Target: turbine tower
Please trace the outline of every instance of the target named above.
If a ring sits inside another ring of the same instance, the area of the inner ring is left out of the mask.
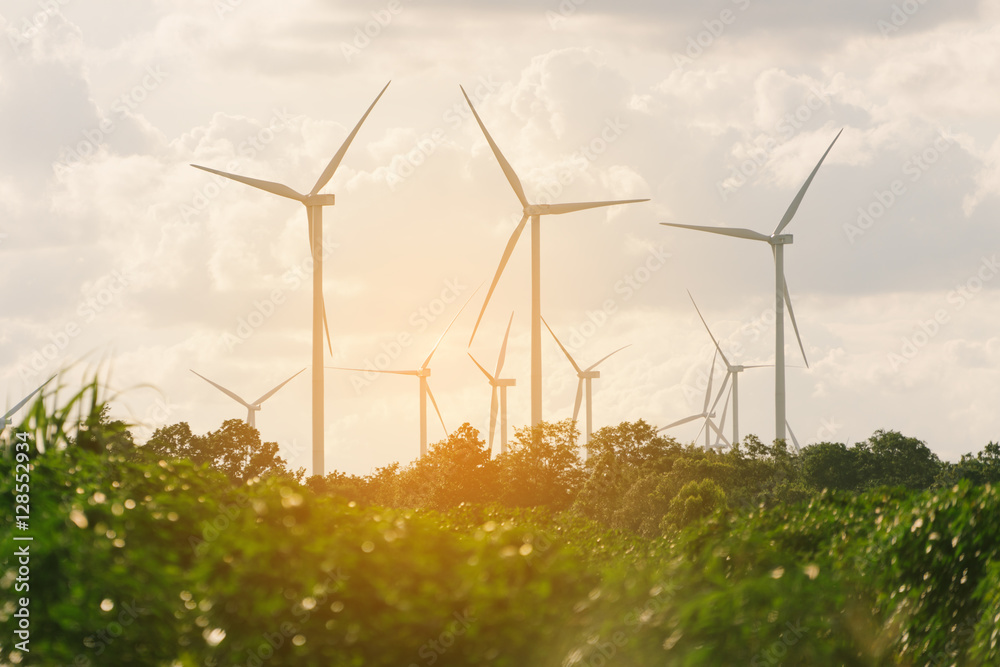
[[[542,420],[541,306],[540,269],[540,216],[563,214],[587,209],[647,201],[643,199],[555,204],[529,204],[520,180],[490,135],[463,88],[462,92],[493,153],[522,206],[523,214],[505,247],[497,270],[492,282],[470,338],[470,346],[497,284],[520,236],[530,217],[531,223],[531,288],[532,296],[531,319],[531,426],[535,428]]]
[[[507,450],[507,388],[517,385],[514,378],[504,379],[500,377],[505,358],[508,339],[513,317],[512,313],[507,326],[498,358],[496,368],[493,374],[489,373],[469,352],[469,356],[475,364],[486,377],[492,388],[489,435],[489,453],[491,457],[497,417],[499,406],[501,454],[505,454]]]
[[[429,397],[447,437],[448,432],[435,399],[428,383],[428,378],[431,374],[429,363],[445,336],[468,304],[478,291],[478,287],[455,316],[438,339],[425,360],[418,369],[410,370],[385,370],[350,368],[327,366],[329,369],[365,373],[372,372],[386,374],[415,376],[419,378],[420,457],[425,457],[427,450],[427,399]]]
[[[303,369],[279,384],[252,403],[248,402],[233,392],[210,380],[190,369],[193,373],[218,389],[248,409],[246,420],[246,424],[255,428],[255,413],[261,409],[261,404],[273,395],[285,385],[306,369]]]
[[[705,434],[705,449],[711,449],[710,438],[711,431],[715,431],[719,439],[726,443],[727,447],[730,443],[725,438],[718,426],[713,422],[714,412],[714,404],[710,410],[709,405],[711,399],[712,383],[718,351],[713,354],[713,359],[710,368],[705,396],[703,404],[703,408],[701,412],[676,421],[657,430],[657,433],[688,423],[697,419],[704,419],[705,421],[695,438],[695,442],[704,430]]]
[[[542,321],[549,332],[571,364],[578,375],[578,387],[575,402],[573,418],[576,423],[585,391],[586,397],[586,421],[585,442],[589,450],[592,432],[592,380],[600,378],[600,372],[593,369],[615,354],[631,345],[626,345],[612,352],[585,369],[581,369],[544,319]]]
[[[738,381],[739,373],[747,369],[762,368],[771,365],[735,365],[730,363],[707,324],[689,290],[688,295],[692,302],[698,315],[713,343],[718,354],[727,368],[727,373],[721,388],[712,405],[710,412],[714,414],[716,406],[731,379],[730,391],[727,397],[719,423],[720,428],[724,425],[730,399],[731,397],[733,405],[732,443],[740,443],[738,421],[739,407]]]
[[[787,304],[790,319],[804,359],[808,368],[808,363],[798,330],[784,274],[784,246],[793,242],[793,235],[781,233],[794,217],[808,188],[823,162],[842,132],[842,129],[833,140],[800,189],[776,227],[770,236],[749,229],[739,228],[698,226],[672,223],[660,223],[667,226],[682,228],[765,242],[771,245],[775,266],[776,356],[775,369],[775,417],[776,439],[785,440],[786,434],[784,336],[784,305]]]
[[[319,194],[321,190],[331,179],[360,128],[388,86],[388,82],[366,111],[322,173],[308,194],[302,194],[283,184],[236,175],[197,165],[190,166],[240,182],[276,195],[301,202],[306,208],[313,265],[312,390],[312,440],[313,450],[312,461],[313,475],[325,475],[324,446],[324,384],[322,344],[325,309],[323,299],[323,207],[335,205],[334,194]]]
[[[12,417],[39,392],[40,392],[43,387],[57,376],[53,375],[20,401],[3,415],[2,422],[0,422],[0,432],[2,432],[7,426],[12,424]]]

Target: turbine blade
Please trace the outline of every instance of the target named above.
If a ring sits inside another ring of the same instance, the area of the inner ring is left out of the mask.
[[[672,423],[657,430],[657,432],[664,431],[690,422],[703,417],[703,414],[697,414],[685,418]]]
[[[709,413],[714,413],[716,407],[723,394],[724,394],[729,381],[733,374],[731,371],[726,374],[723,384],[720,389],[708,412]],[[730,390],[730,394],[732,393]],[[728,403],[728,397],[727,400]]]
[[[499,378],[505,359],[507,344],[510,330],[514,313],[512,313],[508,323],[498,359],[495,373],[495,377]]]
[[[491,385],[495,383],[496,380],[494,376],[489,373],[472,355],[470,352],[466,352],[470,358],[478,368],[482,371],[489,381],[490,381]]]
[[[786,419],[786,427],[791,437],[792,441],[797,453],[800,453],[801,451],[799,444],[789,424]]]
[[[269,398],[281,388],[293,379],[298,375],[307,369],[304,368],[298,372],[266,393],[254,402],[252,405],[259,405]]]
[[[492,446],[493,444],[497,418],[499,401],[498,394],[499,389],[494,386],[492,393],[490,418],[489,435],[489,450],[492,451]]]
[[[711,423],[711,419],[706,416],[708,415],[699,415],[699,417],[704,417],[705,421],[703,422],[701,427],[695,437],[693,442],[698,442],[700,439],[702,434],[705,430],[708,424]]]
[[[714,370],[717,358],[718,351],[715,351],[713,355],[713,360],[710,367],[708,380],[706,393],[703,408],[703,413],[708,414],[709,403],[711,396],[711,391],[713,382]]]
[[[391,370],[367,369],[353,368],[342,367],[324,366],[328,369],[352,372],[360,372],[364,373],[371,372],[385,374],[405,375],[412,376],[417,376],[421,372],[418,370],[409,370],[405,371]]]
[[[476,120],[484,134],[490,147],[501,167],[507,179],[523,207],[527,207],[529,205],[522,186],[516,174],[490,135],[463,87],[460,86],[463,94],[473,113]]]
[[[193,369],[189,369],[193,373],[215,387],[247,408],[251,408],[251,404],[248,403],[243,399],[231,391],[197,373]]]
[[[716,441],[717,444],[720,438],[727,446],[731,446],[729,442],[721,431],[711,419],[707,419],[707,425],[717,434],[718,438]]]
[[[727,395],[726,401],[725,401],[721,417],[719,421],[719,426],[724,426],[726,417],[728,410],[728,406],[733,393],[731,389]],[[713,408],[714,411],[714,405]]]
[[[480,284],[465,303],[461,307],[458,312],[446,328],[437,341],[426,359],[420,367],[422,369],[426,369],[432,358],[445,336],[458,318],[471,301],[482,286],[482,284]]]
[[[4,415],[2,424],[0,422],[0,430],[6,424],[6,420],[12,417],[22,407],[49,382],[57,376],[53,375],[20,401]]]
[[[784,228],[788,225],[794,216],[808,188],[823,162],[837,140],[843,131],[843,129],[841,129],[822,156],[804,183],[795,197],[776,228],[775,227],[774,235],[780,234]]]
[[[670,223],[660,223],[661,225],[707,232],[728,236],[768,242],[770,243],[770,237],[752,230],[740,228],[712,227],[689,225]]]
[[[359,130],[366,119],[389,85],[390,81],[381,91],[372,103],[324,170],[311,191],[309,195],[315,195],[329,182],[339,165]]]
[[[577,364],[568,351],[562,344],[547,323],[543,317],[541,317],[543,323],[557,343],[559,347],[570,362],[578,374],[584,373]]]
[[[631,344],[622,347],[607,355],[601,359],[597,362],[588,367],[585,371],[591,371],[606,360],[618,352],[627,348],[631,346]]]
[[[768,367],[772,367],[775,365],[771,364],[759,364],[757,365],[744,365],[743,368],[746,369],[761,368]]]
[[[544,214],[549,214],[553,215],[562,214],[583,210],[601,207],[606,207],[616,205],[642,202],[649,201],[649,199],[632,199],[628,200],[621,200],[559,204],[551,204],[547,206]]]
[[[784,296],[784,300],[787,306],[791,322],[804,360],[808,369],[809,365],[801,338],[799,332],[786,282],[783,277]]]
[[[246,184],[258,189],[263,190],[276,195],[302,202],[305,198],[305,196],[285,185],[279,183],[252,178],[233,174],[202,166],[194,164],[190,164],[195,168]]]
[[[471,346],[488,304],[498,282],[528,219],[528,215],[524,214],[508,241],[501,258],[498,268],[488,291],[479,315],[469,340],[469,346]]]
[[[448,430],[444,423],[443,418],[437,404],[429,385],[429,383],[425,383],[427,394],[430,399],[433,406],[436,412],[446,436],[448,435]]]
[[[693,297],[688,289],[688,294],[695,308],[698,315],[715,346],[717,351],[721,356],[728,369],[731,365],[711,331],[693,298]]]
[[[583,397],[584,387],[584,379],[580,378],[578,382],[578,388],[576,396],[573,417],[573,421],[576,422],[577,420]]]

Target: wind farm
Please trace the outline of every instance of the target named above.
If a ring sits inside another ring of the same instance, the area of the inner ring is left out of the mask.
[[[41,3],[18,0],[0,11],[7,46],[0,60],[0,258],[0,383],[6,394],[0,438],[11,634],[0,646],[0,664],[217,665],[773,665],[1000,664],[995,632],[1000,593],[1000,158],[998,1],[825,3],[587,3],[246,3]]]

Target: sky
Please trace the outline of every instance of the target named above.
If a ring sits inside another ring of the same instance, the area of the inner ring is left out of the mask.
[[[1000,2],[912,0],[805,3],[788,0],[485,2],[382,0],[366,2],[195,0],[5,0],[0,18],[0,223],[0,281],[7,287],[0,317],[0,390],[8,407],[58,371],[64,397],[100,368],[117,416],[131,422],[141,443],[159,426],[185,421],[202,434],[247,410],[190,372],[190,368],[251,401],[311,364],[311,282],[305,213],[299,204],[189,167],[195,163],[308,190],[380,90],[391,81],[324,191],[337,197],[324,214],[324,294],[333,343],[328,366],[417,369],[456,315],[431,364],[430,385],[449,431],[466,422],[486,432],[491,388],[466,353],[485,290],[522,210],[458,88],[462,84],[534,203],[647,198],[648,202],[542,218],[542,313],[582,367],[627,344],[603,364],[594,386],[594,428],[642,419],[659,427],[701,411],[714,349],[686,293],[691,293],[731,363],[770,364],[775,360],[774,267],[765,244],[661,226],[658,222],[747,228],[770,234],[821,155],[843,128],[787,231],[785,271],[808,368],[786,317],[787,417],[799,443],[864,441],[880,428],[918,438],[947,461],[1000,439],[1000,43]],[[326,370],[326,468],[359,474],[419,455],[417,379]],[[510,314],[513,319],[504,374],[518,382],[508,393],[511,428],[527,425],[529,414],[529,234],[520,239],[470,349],[492,371]],[[309,369],[264,402],[255,424],[294,468],[311,466]],[[774,372],[749,369],[740,378],[740,431],[774,438]],[[543,350],[544,418],[553,422],[572,416],[577,381],[572,367],[545,331]],[[697,437],[700,420],[668,431],[684,443]],[[428,417],[431,443],[446,437],[433,411]],[[726,373],[715,363],[713,394]]]

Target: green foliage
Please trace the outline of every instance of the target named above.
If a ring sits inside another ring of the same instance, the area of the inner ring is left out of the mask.
[[[232,481],[239,484],[269,475],[287,475],[286,461],[280,457],[278,444],[274,442],[262,442],[258,431],[238,418],[225,421],[219,430],[210,432],[203,436],[193,434],[187,423],[183,422],[157,429],[143,448],[150,456],[174,460],[187,459],[199,465],[204,464],[223,473]]]
[[[164,461],[138,455],[96,394],[72,399],[85,410],[76,423],[61,410],[31,410],[19,431],[42,435],[30,457],[31,590],[19,591],[13,550],[4,551],[0,582],[6,600],[30,594],[31,652],[15,654],[9,642],[0,647],[0,661],[25,665],[442,665],[879,665],[1000,665],[996,620],[1000,615],[1000,494],[990,484],[914,490],[937,464],[916,440],[881,431],[856,449],[868,481],[896,479],[897,485],[859,493],[848,475],[835,482],[849,488],[795,499],[825,474],[821,462],[852,457],[851,449],[831,443],[793,458],[781,442],[767,447],[754,438],[724,455],[679,446],[642,422],[602,430],[585,467],[576,456],[576,431],[568,421],[522,430],[508,455],[490,462],[477,432],[466,425],[406,469],[394,464],[363,478],[336,473],[301,484],[278,473],[233,486],[216,459],[194,460],[196,450],[186,424],[161,429],[156,451]],[[0,457],[0,494],[14,494],[16,456],[13,430]],[[1000,451],[992,444],[965,467],[986,475]],[[0,517],[0,542],[13,545],[13,506],[5,502]],[[225,423],[216,438],[243,438],[253,452],[250,433]],[[14,605],[0,607],[4,636],[12,637]],[[889,472],[878,460],[909,459]],[[228,474],[246,471],[236,454]]]

